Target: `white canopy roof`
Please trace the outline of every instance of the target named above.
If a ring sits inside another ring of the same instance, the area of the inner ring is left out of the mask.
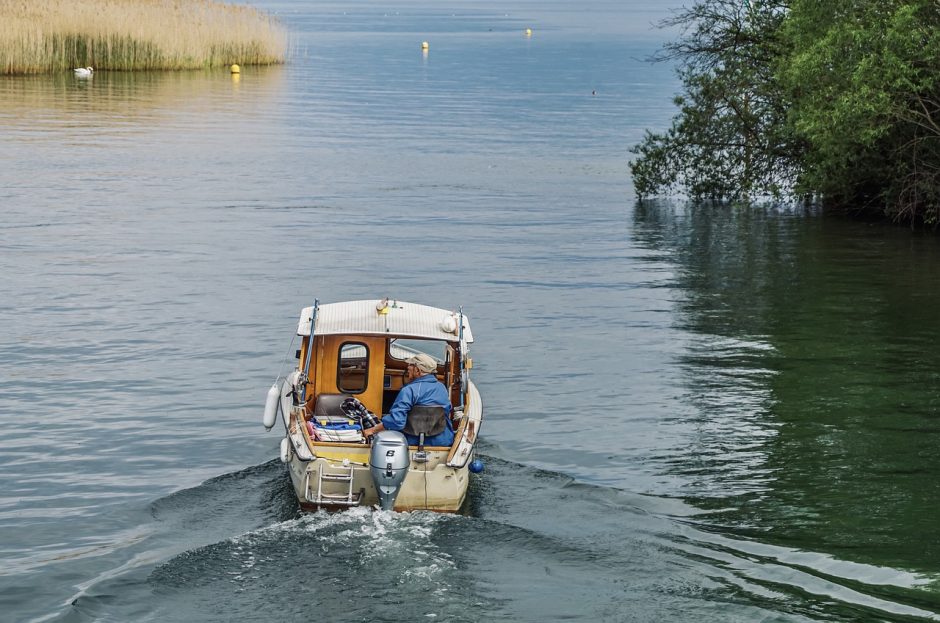
[[[382,300],[367,300],[320,304],[315,329],[315,335],[353,334],[386,335],[453,341],[458,339],[457,331],[446,331],[445,321],[453,317],[452,328],[457,326],[455,311],[388,299],[387,304],[387,314],[381,314]],[[297,334],[303,336],[309,336],[313,306],[303,309],[300,315]],[[463,318],[464,338],[467,343],[473,342],[468,319],[465,314]]]

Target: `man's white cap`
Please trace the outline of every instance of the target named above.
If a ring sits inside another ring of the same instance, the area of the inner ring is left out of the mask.
[[[425,373],[437,372],[437,362],[430,356],[426,354],[420,353],[407,360],[407,363],[415,365],[420,370]]]

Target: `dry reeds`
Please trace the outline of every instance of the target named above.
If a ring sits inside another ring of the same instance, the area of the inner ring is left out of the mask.
[[[232,64],[271,64],[284,62],[286,51],[286,33],[272,18],[251,7],[228,5],[212,0],[0,0],[0,74],[28,74],[53,72],[91,65],[97,70],[190,69],[226,66]]]

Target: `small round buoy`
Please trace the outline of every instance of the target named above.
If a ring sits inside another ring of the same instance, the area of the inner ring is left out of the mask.
[[[234,74],[240,74],[240,68],[238,64],[232,64],[230,68],[231,73]]]
[[[484,465],[482,461],[478,459],[474,459],[469,465],[469,472],[476,474],[481,473],[484,469]]]
[[[428,50],[429,48],[429,44],[427,41],[423,41],[421,45],[421,49],[424,50]]]
[[[525,34],[528,38],[529,37],[532,35],[532,31],[531,28],[526,28],[525,30]]]

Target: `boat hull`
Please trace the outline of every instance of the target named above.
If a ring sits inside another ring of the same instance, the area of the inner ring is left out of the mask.
[[[337,448],[315,447],[316,459],[304,460],[292,453],[287,463],[294,491],[302,509],[306,511],[315,511],[319,509],[340,510],[354,506],[376,506],[379,502],[369,467],[369,446],[364,445],[360,448]],[[427,450],[427,462],[414,461],[415,447],[410,447],[411,463],[396,500],[394,511],[429,510],[439,512],[458,512],[465,502],[469,481],[469,469],[465,466],[458,468],[445,465],[449,449]]]
[[[292,393],[296,387],[296,374],[279,385],[280,399],[279,411],[283,419],[287,441],[282,459],[287,465],[295,494],[302,509],[312,512],[319,509],[340,510],[354,506],[373,506],[379,503],[369,466],[370,444],[315,442],[306,433],[303,411],[292,405]],[[470,479],[468,466],[473,459],[475,443],[483,415],[479,393],[471,381],[469,385],[469,401],[452,447],[426,447],[426,461],[415,461],[416,446],[409,446],[410,464],[394,506],[395,511],[429,510],[439,512],[458,512],[465,502]],[[351,479],[338,480],[321,478],[321,473],[328,476],[349,475]]]

